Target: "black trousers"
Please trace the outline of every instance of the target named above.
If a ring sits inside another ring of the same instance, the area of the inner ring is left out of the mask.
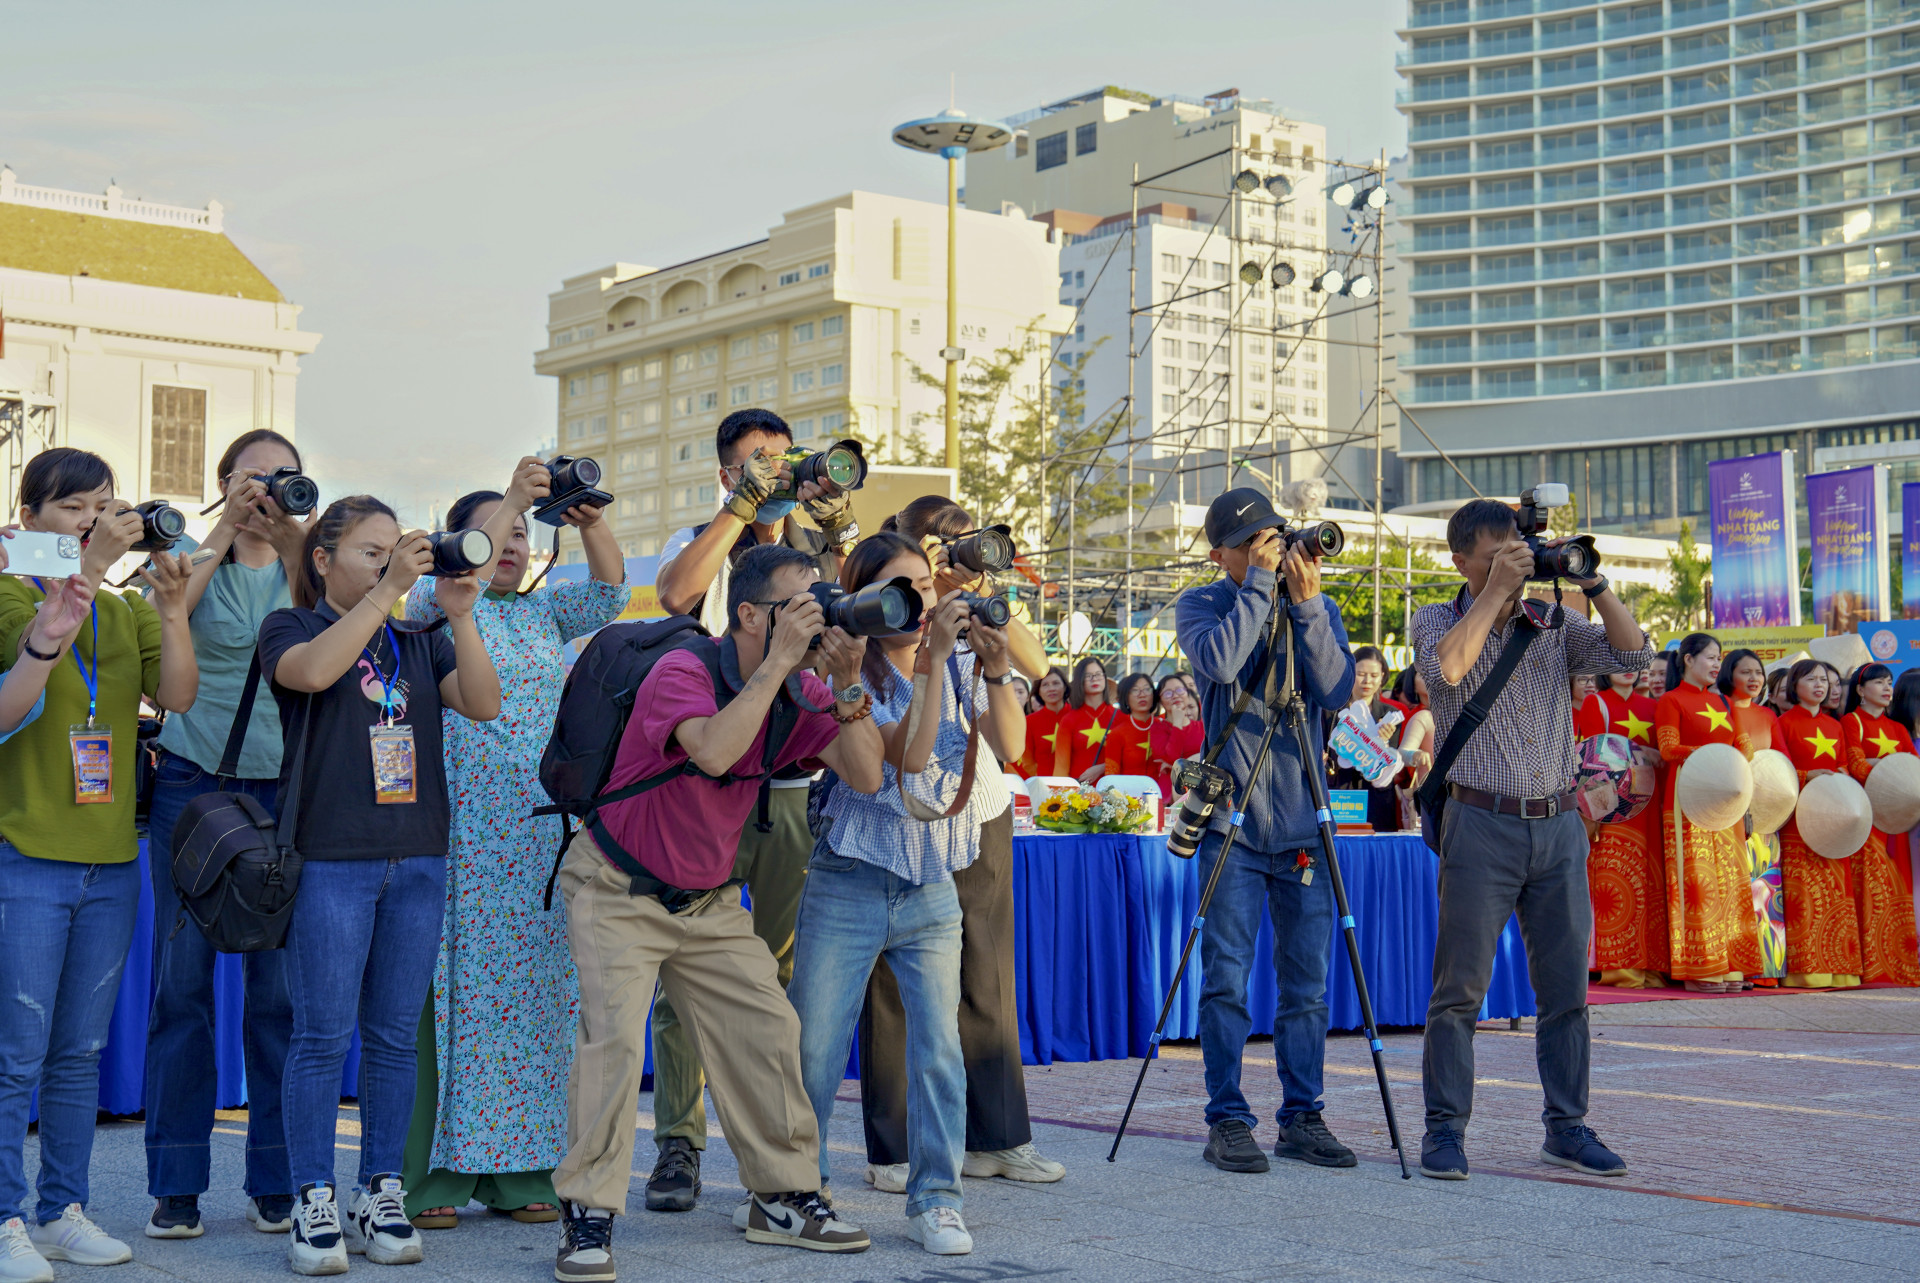
[[[953,876],[963,915],[960,978],[959,1037],[966,1070],[966,1150],[980,1152],[1015,1148],[1032,1140],[1018,1030],[1014,965],[1015,921],[1011,882],[1012,809],[981,826],[979,858]],[[908,1162],[905,1020],[896,980],[882,958],[871,973],[860,1023],[859,1046],[863,1117],[869,1163],[888,1165]]]

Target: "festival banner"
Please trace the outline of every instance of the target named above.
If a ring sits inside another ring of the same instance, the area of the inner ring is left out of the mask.
[[[1890,568],[1886,522],[1887,471],[1885,465],[1875,464],[1840,471],[1810,475],[1806,479],[1811,542],[1811,569],[1814,616],[1830,636],[1854,632],[1859,622],[1888,619],[1890,612]]]
[[[1724,654],[1739,649],[1750,649],[1769,667],[1784,658],[1807,651],[1808,642],[1824,635],[1824,630],[1815,624],[1769,628],[1712,628],[1712,633],[1720,643]],[[1656,644],[1663,650],[1676,650],[1681,640],[1695,630],[1675,630],[1656,632]]]
[[[1858,631],[1874,660],[1889,665],[1896,680],[1907,669],[1920,667],[1920,619],[1884,622],[1860,623]]]
[[[1920,482],[1906,482],[1902,488],[1902,525],[1903,617],[1909,620],[1920,619]]]
[[[1709,514],[1713,552],[1712,622],[1715,628],[1786,626],[1800,625],[1796,509],[1793,494],[1793,452],[1789,450],[1709,462],[1708,468]]]

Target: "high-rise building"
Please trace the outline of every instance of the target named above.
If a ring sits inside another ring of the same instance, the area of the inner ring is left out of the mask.
[[[18,475],[29,457],[50,446],[73,446],[98,453],[114,467],[123,498],[175,500],[198,526],[197,510],[215,495],[217,460],[232,439],[255,428],[272,428],[292,438],[298,358],[315,350],[321,336],[298,328],[300,310],[226,236],[219,204],[195,210],[126,197],[116,186],[97,194],[26,185],[0,166],[0,448],[0,507],[10,520],[18,504]]]
[[[1920,2],[1769,3],[1765,0],[1411,0],[1399,60],[1411,150],[1398,197],[1410,304],[1400,362],[1402,395],[1426,436],[1408,434],[1402,448],[1412,507],[1438,509],[1478,491],[1510,498],[1537,480],[1569,482],[1595,529],[1667,534],[1704,515],[1709,461],[1791,446],[1803,471],[1817,450],[1920,439]]]
[[[948,232],[945,206],[859,191],[791,211],[764,239],[659,269],[619,263],[567,279],[549,298],[549,342],[535,357],[536,372],[557,377],[560,449],[599,458],[616,499],[612,525],[627,556],[653,555],[673,530],[710,519],[718,504],[714,430],[726,412],[751,405],[771,409],[785,417],[802,447],[852,434],[896,457],[915,435],[936,448],[943,433],[942,350],[945,338],[945,273],[936,268]],[[1036,386],[1047,339],[1064,328],[1066,315],[1057,302],[1058,253],[1045,228],[1026,219],[962,210],[959,219],[961,338],[971,356],[1024,347],[1036,331],[1040,338],[1015,382]]]

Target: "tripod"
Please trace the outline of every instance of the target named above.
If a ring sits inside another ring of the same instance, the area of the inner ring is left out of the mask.
[[[1272,663],[1267,666],[1267,724],[1247,778],[1249,794],[1266,763],[1279,712],[1290,724],[1315,810],[1322,852],[1329,876],[1390,1135],[1405,1180],[1411,1177],[1401,1140],[1383,1059],[1383,1048],[1364,975],[1355,926],[1336,852],[1335,831],[1325,779],[1319,769],[1308,722],[1306,704],[1298,687],[1293,631],[1281,604],[1292,602],[1282,579],[1268,641],[1270,658],[1277,648],[1284,657],[1277,686]],[[1236,809],[1206,884],[1139,1071],[1108,1156],[1108,1162],[1114,1162],[1155,1050],[1159,1045],[1205,917],[1231,851],[1239,835],[1245,812]],[[1231,731],[1232,718],[1222,736]]]

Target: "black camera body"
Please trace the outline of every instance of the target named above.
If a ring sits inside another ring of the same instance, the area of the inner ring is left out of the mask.
[[[186,518],[180,510],[164,500],[151,500],[135,506],[133,510],[141,515],[143,527],[142,538],[131,546],[130,551],[151,552],[170,549],[186,532]]]
[[[550,495],[534,507],[532,514],[537,521],[556,527],[564,524],[566,512],[572,507],[582,505],[604,508],[613,502],[614,496],[598,487],[604,473],[597,461],[590,457],[575,457],[562,454],[556,456],[546,464],[550,474]]]
[[[1011,538],[1011,526],[1001,524],[955,536],[942,538],[938,541],[946,548],[949,565],[979,574],[989,572],[1002,573],[1011,569],[1018,552]]]
[[[972,620],[997,629],[1006,627],[1011,620],[1011,607],[1005,598],[996,595],[991,596],[962,592],[960,599],[969,609]]]
[[[826,627],[839,627],[850,635],[872,638],[894,636],[918,628],[922,612],[921,598],[911,579],[902,576],[875,582],[851,593],[832,581],[819,581],[810,585],[810,591],[823,608]],[[820,639],[816,635],[808,649],[818,649]]]
[[[1281,540],[1283,554],[1299,546],[1309,557],[1322,558],[1336,555],[1343,550],[1345,543],[1344,529],[1337,523],[1330,521],[1319,521],[1295,527],[1283,521],[1276,529]]]
[[[792,448],[779,455],[791,465],[791,481],[769,494],[770,500],[797,500],[799,488],[808,483],[830,483],[843,492],[862,488],[868,472],[863,446],[855,439],[843,439],[820,451],[810,451],[801,446]]]
[[[1542,483],[1523,492],[1516,521],[1518,532],[1533,554],[1534,565],[1528,579],[1535,581],[1553,581],[1561,578],[1590,579],[1599,573],[1601,558],[1591,534],[1554,539],[1547,538],[1551,509],[1569,503],[1568,487],[1563,483]]]
[[[484,566],[493,559],[492,539],[480,528],[459,531],[438,531],[428,535],[433,560],[430,574],[435,577],[454,578],[463,576]]]
[[[1169,852],[1181,858],[1193,859],[1207,831],[1213,814],[1221,801],[1232,796],[1233,779],[1226,769],[1210,762],[1198,759],[1185,761],[1175,770],[1172,780],[1173,791],[1186,794],[1182,807],[1169,826],[1167,844]]]
[[[263,478],[269,498],[289,516],[305,516],[318,506],[319,494],[318,486],[295,465],[283,465]]]

